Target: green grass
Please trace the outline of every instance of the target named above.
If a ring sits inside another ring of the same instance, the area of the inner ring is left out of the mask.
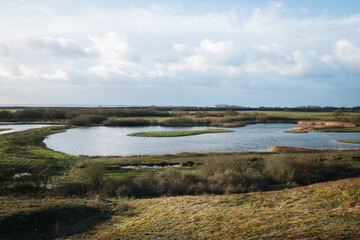
[[[360,126],[355,126],[357,127],[352,127],[336,128],[327,128],[315,129],[312,131],[317,132],[360,132]]]
[[[308,131],[300,130],[285,130],[282,132],[287,133],[300,133],[300,134],[304,133],[308,133]]]
[[[193,130],[173,131],[160,131],[144,132],[140,132],[128,134],[128,136],[145,137],[175,137],[186,136],[203,134],[214,133],[224,133],[233,132],[233,131],[225,129],[208,129],[206,130]]]
[[[345,139],[337,139],[338,143],[339,142],[347,143],[360,144],[360,140]]]
[[[0,128],[0,132],[1,131],[11,130],[11,128]]]

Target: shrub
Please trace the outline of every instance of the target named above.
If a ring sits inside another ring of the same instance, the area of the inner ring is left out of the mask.
[[[313,160],[303,159],[297,159],[292,162],[293,171],[294,171],[293,181],[298,184],[303,185],[307,185],[313,183],[319,182],[325,180],[324,176],[325,170],[325,168],[324,163]]]
[[[136,189],[135,195],[138,196],[143,197],[147,197],[158,196],[159,194],[159,184],[157,179],[153,173],[151,172],[147,172],[142,174],[134,179],[134,182]],[[126,188],[125,191],[127,190]]]
[[[99,163],[92,163],[88,165],[87,165],[84,171],[84,176],[85,180],[91,184],[96,190],[100,190],[101,187],[103,183],[103,179],[105,174],[105,166]]]
[[[292,160],[288,159],[285,155],[276,154],[278,155],[273,155],[269,158],[264,161],[264,167],[263,171],[262,171],[265,177],[271,182],[277,184],[284,184],[288,183],[292,181],[294,176],[294,168],[292,164]]]
[[[37,189],[39,189],[42,182],[43,185],[45,190],[47,184],[50,177],[50,171],[52,166],[49,164],[35,164],[30,167],[29,172],[31,175],[30,177],[36,188]]]
[[[69,120],[69,123],[73,125],[82,126],[86,126],[94,124],[102,124],[103,122],[106,118],[105,116],[97,115],[91,115],[81,114]]]
[[[85,184],[81,183],[66,183],[52,189],[50,194],[59,197],[67,197],[75,195],[78,196],[83,196],[87,194],[89,190],[89,186]]]
[[[126,179],[122,180],[111,180],[106,182],[103,187],[102,192],[105,196],[112,197],[118,196],[121,197],[130,197],[135,195],[135,187],[133,182],[132,179]]]
[[[202,167],[202,172],[203,176],[207,177],[212,176],[217,172],[223,172],[227,170],[231,170],[235,172],[245,172],[248,168],[248,164],[245,159],[237,159],[233,158],[229,159],[224,159],[217,157],[213,157],[205,160]]]
[[[195,121],[192,119],[190,118],[180,117],[178,118],[168,119],[161,122],[161,125],[164,126],[191,126],[195,125]]]
[[[149,120],[141,119],[111,119],[103,122],[103,125],[106,126],[146,126],[150,125],[150,121]]]
[[[242,173],[236,172],[230,169],[225,170],[227,171],[221,172],[217,172],[212,176],[208,178],[208,182],[209,190],[214,193],[224,193],[228,194],[233,193],[241,193],[249,191],[251,184],[252,186],[252,182],[249,177]]]
[[[160,194],[167,195],[183,195],[187,193],[188,193],[189,184],[190,183],[185,180],[190,180],[185,178],[185,174],[173,169],[166,169],[166,170],[160,173],[158,177],[159,186],[159,190]]]

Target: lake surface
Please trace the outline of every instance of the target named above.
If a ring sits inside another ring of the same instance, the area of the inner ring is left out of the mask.
[[[188,152],[221,152],[244,151],[265,151],[270,147],[274,145],[279,145],[310,148],[355,148],[360,147],[359,144],[340,143],[334,139],[356,139],[360,140],[360,133],[318,133],[314,132],[303,134],[296,134],[284,133],[281,131],[291,129],[295,124],[253,124],[244,127],[234,128],[230,128],[235,132],[227,133],[219,133],[198,135],[179,137],[166,137],[156,138],[134,137],[127,136],[127,134],[136,132],[153,131],[190,130],[197,130],[208,129],[208,127],[184,127],[180,128],[156,126],[136,127],[82,127],[68,130],[65,132],[48,136],[44,141],[47,147],[51,149],[73,155],[106,156],[121,156],[147,154],[158,154]]]
[[[54,126],[53,125],[41,124],[13,124],[9,125],[0,125],[0,129],[11,129],[9,130],[0,131],[0,134],[4,134],[9,133],[23,131],[30,129],[39,128],[50,126]]]

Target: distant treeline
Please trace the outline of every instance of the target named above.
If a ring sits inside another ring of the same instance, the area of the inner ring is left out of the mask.
[[[205,126],[234,127],[257,122],[295,123],[299,119],[294,119],[287,115],[287,111],[310,112],[332,112],[335,114],[328,119],[322,120],[332,120],[359,123],[360,114],[349,116],[342,114],[348,112],[355,112],[360,113],[360,107],[346,108],[304,106],[293,108],[267,107],[252,108],[229,105],[218,105],[215,107],[160,107],[155,106],[143,107],[43,107],[6,107],[0,108],[0,122],[22,122],[47,121],[80,126],[95,125],[118,126],[141,126],[152,125],[175,126],[191,126],[200,125]],[[285,113],[277,116],[262,113],[262,111],[280,111]],[[173,117],[168,119],[158,119],[164,117]],[[144,119],[144,117],[149,117],[153,119]]]
[[[170,113],[167,111],[161,111],[154,107],[142,108],[104,108],[100,107],[96,108],[62,108],[58,107],[54,108],[35,108],[11,109],[3,108],[0,111],[0,121],[23,121],[46,120],[65,120],[74,119],[80,116],[94,116],[96,123],[100,117],[104,118],[111,117],[144,117],[148,116],[157,117],[163,117],[170,116]]]

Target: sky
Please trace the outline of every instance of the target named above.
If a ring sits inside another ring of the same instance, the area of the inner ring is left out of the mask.
[[[293,0],[273,1],[257,0],[217,1],[213,0],[201,1],[168,1],[64,0],[0,0],[0,105],[23,105],[62,106],[103,105],[212,106],[222,104],[256,107],[261,106],[324,106],[351,107],[360,105],[360,1],[354,0]]]

